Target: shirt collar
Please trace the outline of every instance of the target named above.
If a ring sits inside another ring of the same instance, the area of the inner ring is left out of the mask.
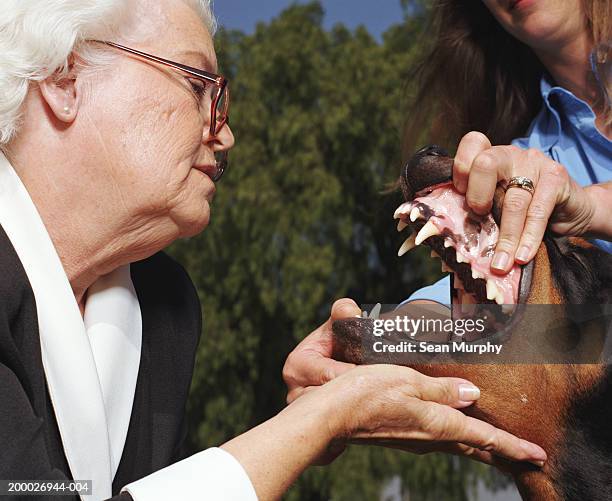
[[[560,86],[552,84],[549,76],[546,75],[541,78],[540,88],[545,110],[550,114],[554,126],[549,132],[549,141],[554,141],[548,145],[549,147],[556,143],[560,134],[562,134],[563,124],[561,117],[565,118],[570,126],[577,130],[578,133],[591,140],[609,147],[610,141],[597,128],[595,122],[596,116],[588,103],[577,97],[570,91]]]

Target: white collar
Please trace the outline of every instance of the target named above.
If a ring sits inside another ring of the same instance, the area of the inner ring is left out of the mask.
[[[65,453],[74,480],[92,480],[93,494],[82,499],[95,501],[112,497],[112,482],[123,451],[131,414],[140,359],[142,335],[142,322],[140,308],[127,265],[101,278],[90,287],[83,320],[61,262],[39,214],[26,189],[5,156],[0,152],[0,222],[22,263],[34,293],[38,318],[42,359],[48,387]]]
[[[107,421],[107,427],[110,441],[112,478],[114,478],[122,455],[129,425],[133,404],[141,354],[142,332],[141,311],[136,292],[131,281],[130,266],[126,265],[98,279],[88,290],[84,313],[84,324],[93,354],[102,391]]]

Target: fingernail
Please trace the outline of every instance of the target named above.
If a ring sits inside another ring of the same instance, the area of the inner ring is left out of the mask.
[[[516,259],[523,262],[527,261],[529,257],[530,251],[529,247],[525,246],[521,246],[516,255]]]
[[[477,400],[480,396],[480,392],[479,388],[473,385],[463,383],[465,384],[460,384],[459,389],[459,397],[461,401],[470,402]]]
[[[521,447],[528,456],[530,458],[532,458],[528,461],[541,467],[544,463],[547,457],[545,451],[540,447],[530,442],[521,439],[520,443]]]
[[[506,252],[502,251],[495,254],[493,261],[491,266],[496,269],[501,270],[505,270],[507,264],[509,260],[509,254]]]

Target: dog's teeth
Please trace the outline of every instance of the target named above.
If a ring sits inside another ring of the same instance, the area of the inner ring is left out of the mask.
[[[461,254],[462,253],[457,252],[456,255],[456,259],[457,263],[463,263],[467,262],[463,257]]]
[[[443,244],[445,248],[448,248],[452,246],[452,241],[451,243],[450,239],[445,239]]]
[[[472,278],[475,279],[479,279],[484,277],[484,275],[483,275],[477,271],[476,270],[472,270]]]
[[[398,257],[400,257],[416,246],[415,240],[416,236],[417,235],[413,233],[412,235],[407,238],[399,249],[398,252]]]
[[[401,215],[404,215],[408,213],[412,204],[409,202],[405,202],[397,208],[394,214],[394,219],[398,219]]]
[[[417,220],[421,215],[420,211],[418,207],[414,207],[410,212],[410,220],[413,222]]]
[[[434,224],[429,220],[421,229],[418,233],[415,240],[415,245],[419,245],[428,238],[435,235],[439,235],[441,233]]]
[[[400,220],[399,222],[398,220],[397,231],[400,232],[408,226],[408,223],[402,220]]]
[[[495,302],[499,305],[502,305],[504,302],[504,298],[502,292],[500,291],[495,298]]]
[[[486,288],[487,298],[488,300],[492,300],[496,299],[499,294],[499,291],[496,285],[493,280],[489,279],[486,284]]]

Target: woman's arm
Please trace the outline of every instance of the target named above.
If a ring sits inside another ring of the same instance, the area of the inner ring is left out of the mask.
[[[410,450],[418,443],[427,448],[428,444],[450,443],[463,445],[467,449],[476,448],[473,455],[488,462],[494,454],[513,460],[528,461],[541,466],[547,455],[541,448],[476,419],[465,415],[457,409],[471,405],[479,396],[479,390],[466,380],[455,378],[431,378],[409,368],[389,365],[374,365],[355,368],[322,386],[310,389],[276,416],[221,446],[238,460],[247,472],[260,500],[278,499],[298,476],[324,452],[332,441],[358,441],[365,438],[370,442],[393,442]]]
[[[274,417],[224,444],[220,447],[233,455],[241,464],[246,471],[260,500],[278,499],[303,471],[323,453],[336,434],[336,428],[334,412],[327,403],[322,400],[308,407],[307,399],[298,399],[295,403],[290,405]]]

